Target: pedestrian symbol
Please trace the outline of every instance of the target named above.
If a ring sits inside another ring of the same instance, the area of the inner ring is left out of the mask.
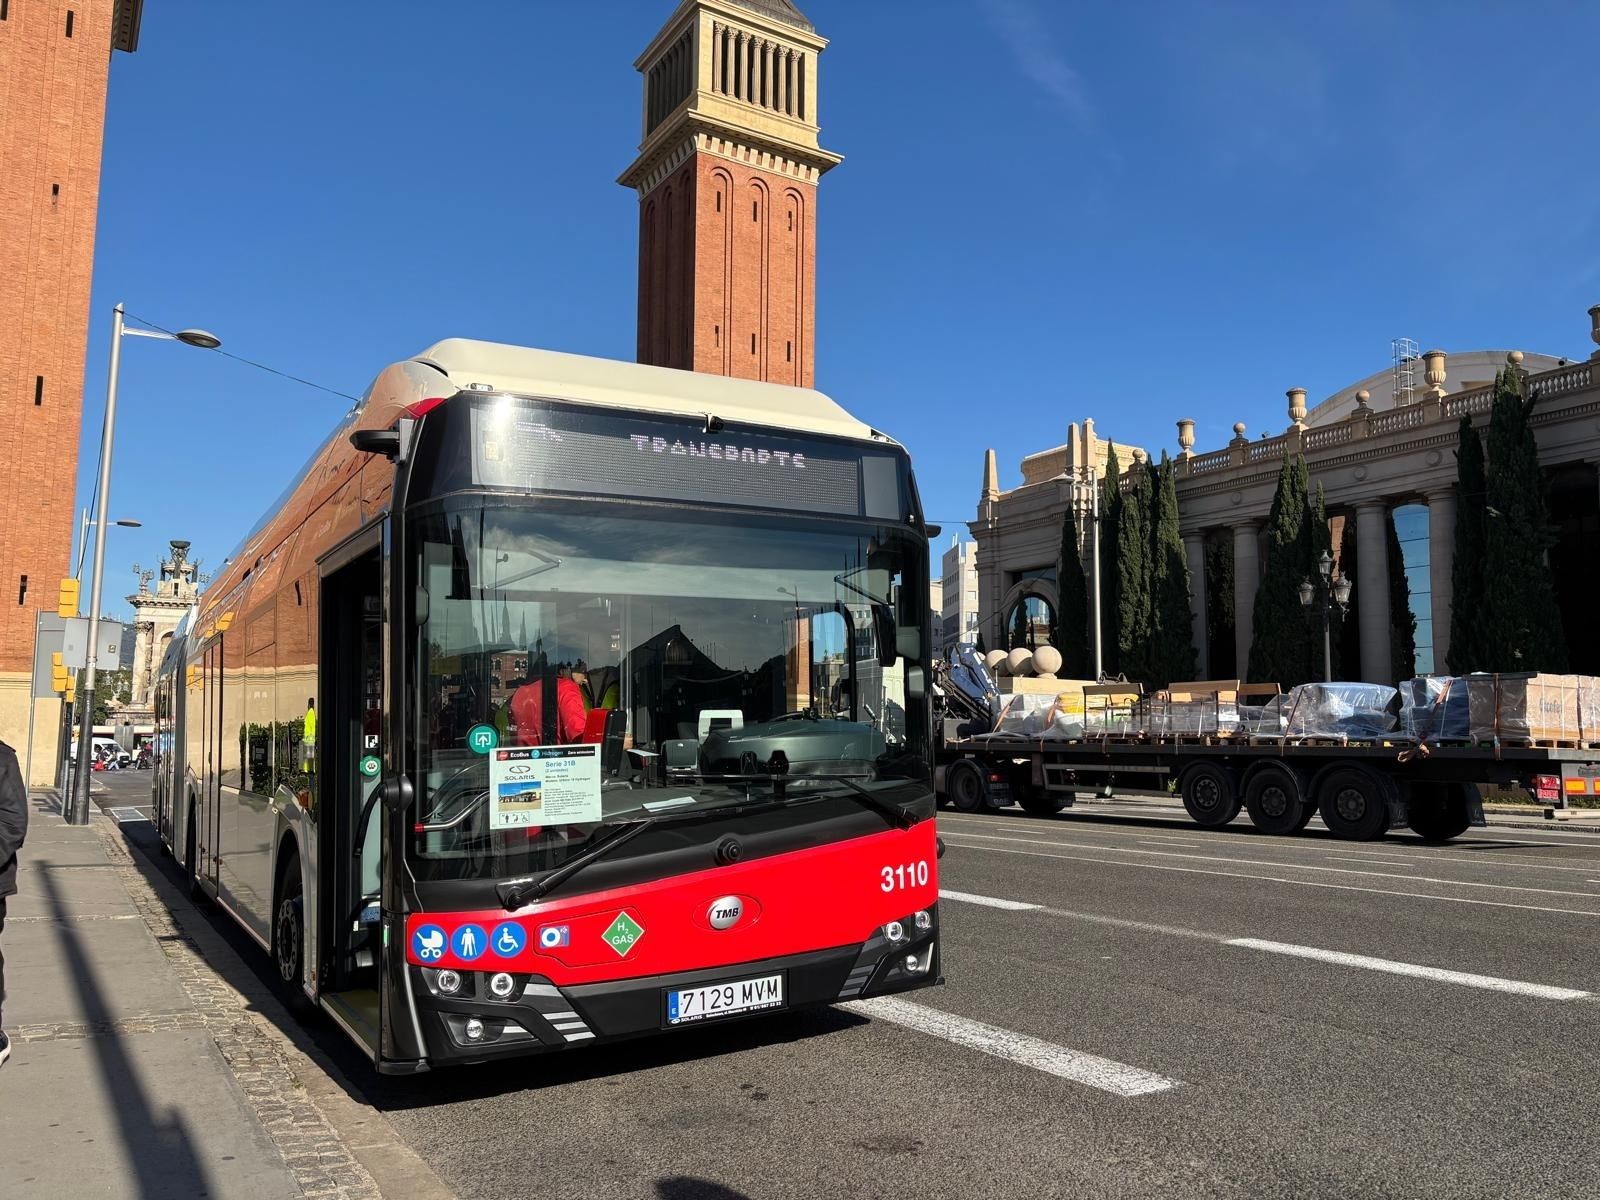
[[[458,927],[452,938],[452,949],[456,957],[464,961],[473,961],[482,955],[487,947],[486,937],[482,928],[472,923]]]
[[[418,927],[413,933],[412,942],[413,953],[418,960],[425,963],[438,961],[443,956],[446,942],[446,936],[442,928],[436,925],[426,924]]]
[[[491,940],[492,949],[498,956],[507,958],[514,957],[522,952],[526,945],[526,933],[520,925],[512,922],[504,922],[494,928]]]
[[[487,754],[498,746],[498,732],[494,726],[486,724],[472,726],[467,735],[468,748],[475,753],[482,754]]]
[[[367,755],[360,760],[359,767],[360,774],[367,779],[377,778],[381,770],[381,761],[377,756]]]
[[[632,949],[645,930],[625,912],[621,912],[601,935],[602,939],[606,943],[621,956],[625,957]]]

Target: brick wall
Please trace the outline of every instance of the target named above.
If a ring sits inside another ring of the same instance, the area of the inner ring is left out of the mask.
[[[814,379],[815,241],[815,186],[722,156],[698,152],[647,195],[641,205],[638,357],[642,362],[730,376],[810,387]]]
[[[57,583],[69,570],[101,146],[111,45],[112,0],[8,0],[0,31],[0,249],[0,430],[0,610],[0,673],[31,670],[34,612],[55,607]],[[0,727],[0,736],[20,746],[24,731]],[[28,587],[18,603],[24,574]]]

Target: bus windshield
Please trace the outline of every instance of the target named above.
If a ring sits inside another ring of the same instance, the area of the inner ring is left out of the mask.
[[[894,804],[926,796],[928,715],[915,675],[928,596],[913,532],[870,522],[768,517],[638,505],[604,505],[474,495],[450,499],[412,517],[411,554],[416,606],[411,655],[414,696],[408,754],[418,796],[411,868],[418,879],[504,878],[557,867],[624,825],[647,817],[782,800],[804,821],[809,797],[862,792]],[[487,740],[501,748],[593,744],[605,759],[599,821],[507,827],[494,814]]]

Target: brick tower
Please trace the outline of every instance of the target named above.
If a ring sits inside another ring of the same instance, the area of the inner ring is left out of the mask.
[[[842,159],[819,146],[817,59],[827,43],[790,0],[685,0],[634,65],[645,77],[642,145],[638,157],[618,181],[637,190],[641,201],[638,351],[639,362],[811,387],[814,373],[816,181]]]
[[[0,0],[0,240],[0,558],[0,736],[25,757],[36,611],[56,608],[58,581],[69,573],[99,179],[109,68],[113,51],[132,52],[137,46],[142,0]],[[36,705],[34,779],[50,778],[59,705],[48,698]]]

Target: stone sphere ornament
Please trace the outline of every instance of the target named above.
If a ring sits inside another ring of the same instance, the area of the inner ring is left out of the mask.
[[[987,668],[993,673],[1001,673],[1000,669],[1006,662],[1008,656],[1006,651],[996,649],[988,651],[984,657],[984,662]]]
[[[1010,651],[1006,658],[1007,673],[1014,677],[1025,677],[1033,674],[1033,651],[1020,647]]]
[[[1063,657],[1060,652],[1052,646],[1047,645],[1038,648],[1033,652],[1032,661],[1036,675],[1043,678],[1054,678],[1062,667]]]

